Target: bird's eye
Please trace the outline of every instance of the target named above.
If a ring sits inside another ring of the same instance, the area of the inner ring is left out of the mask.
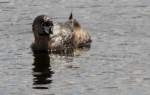
[[[50,23],[49,22],[45,22],[45,26],[50,26]]]
[[[44,26],[53,26],[53,25],[52,21],[46,21],[48,22],[44,22],[43,25]]]

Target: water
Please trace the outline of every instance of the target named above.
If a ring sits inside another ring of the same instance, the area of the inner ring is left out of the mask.
[[[150,95],[150,34],[150,0],[67,0],[19,0],[0,0],[0,95]],[[35,54],[31,51],[30,46],[33,41],[33,35],[31,31],[31,27],[33,19],[38,15],[42,14],[46,14],[53,18],[57,18],[53,21],[65,21],[70,13],[72,9],[74,14],[74,15],[83,26],[88,30],[92,37],[93,41],[91,49],[82,53],[78,52],[75,57],[60,56],[56,55],[39,54]]]

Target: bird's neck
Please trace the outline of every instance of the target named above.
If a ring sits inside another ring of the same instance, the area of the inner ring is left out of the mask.
[[[45,50],[46,49],[47,50],[48,49],[48,45],[49,37],[47,36],[40,36],[37,38],[35,38],[35,44],[37,48],[41,50]]]

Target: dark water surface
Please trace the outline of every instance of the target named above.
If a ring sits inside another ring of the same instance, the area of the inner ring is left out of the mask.
[[[0,0],[0,95],[150,95],[150,0]],[[33,54],[30,48],[30,45],[33,41],[33,35],[31,29],[32,22],[35,17],[40,14],[46,14],[52,17],[59,17],[54,21],[65,21],[70,13],[71,10],[73,10],[74,15],[83,26],[88,30],[92,37],[93,41],[92,46],[90,50],[82,53],[76,52],[78,56],[72,57],[54,55],[42,54]]]

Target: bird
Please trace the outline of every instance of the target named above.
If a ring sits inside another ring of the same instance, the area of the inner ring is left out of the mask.
[[[31,46],[32,50],[56,52],[60,52],[64,51],[66,52],[67,50],[72,51],[77,48],[90,47],[91,43],[92,42],[91,37],[87,31],[82,28],[80,24],[73,16],[72,12],[71,12],[69,17],[67,21],[63,22],[58,22],[54,23],[54,22],[51,18],[46,15],[40,15],[35,18],[32,25],[32,29],[34,36],[34,41]]]

